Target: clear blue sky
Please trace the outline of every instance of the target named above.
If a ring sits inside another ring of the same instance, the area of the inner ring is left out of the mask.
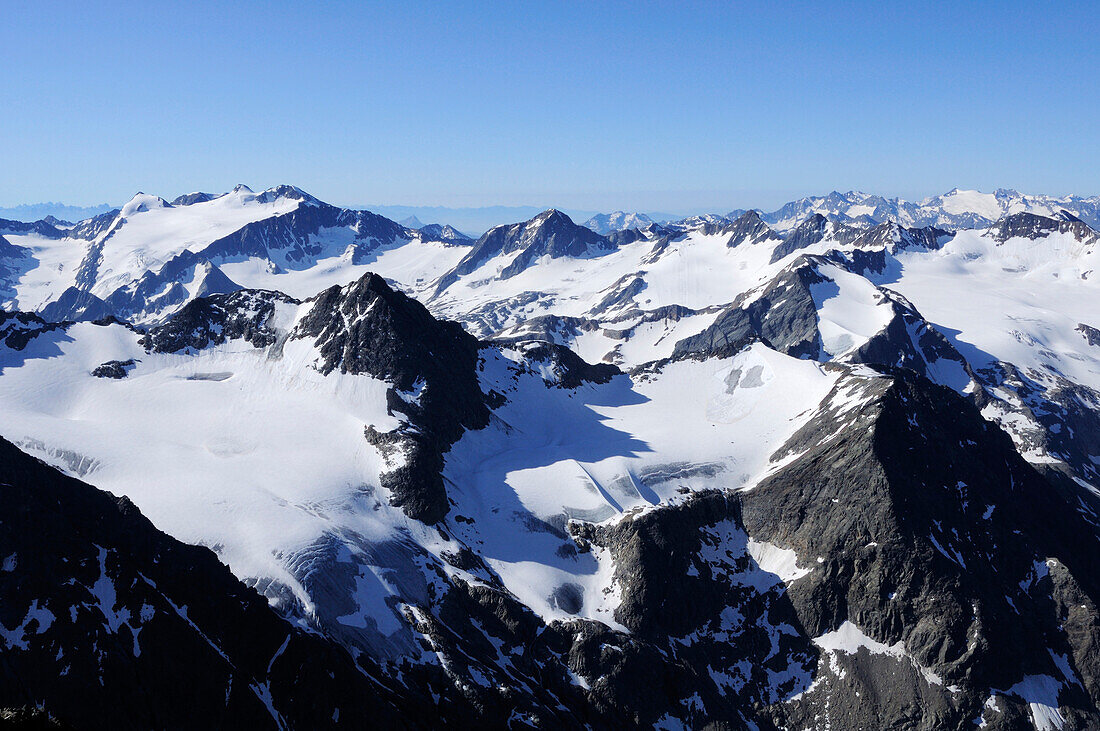
[[[798,194],[853,188],[915,198],[957,187],[1013,187],[1029,192],[1100,194],[1100,9],[1093,3],[975,2],[927,3],[457,2],[52,3],[0,1],[0,206],[57,199],[72,204],[119,203],[139,189],[168,197],[196,189],[220,191],[242,181],[257,189],[288,181],[334,203],[474,206],[494,204],[679,211],[776,205]]]

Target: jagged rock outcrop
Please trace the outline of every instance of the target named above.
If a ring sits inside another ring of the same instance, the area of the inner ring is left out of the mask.
[[[56,224],[63,223],[51,217],[38,221],[28,222],[0,219],[0,234],[8,233],[23,234],[32,233],[48,239],[59,239],[65,236],[66,232],[60,229]]]
[[[930,226],[926,227],[904,227],[892,221],[877,225],[856,236],[851,242],[852,246],[858,249],[881,249],[891,254],[907,249],[918,248],[932,250],[940,248],[951,235],[949,231]]]
[[[32,313],[0,311],[0,341],[6,347],[19,352],[24,349],[28,343],[40,334],[67,329],[68,323],[49,322]]]
[[[516,339],[501,342],[511,348],[518,349],[523,355],[524,361],[539,370],[549,385],[567,389],[576,388],[584,383],[603,384],[623,372],[615,366],[607,363],[589,364],[566,347],[547,340],[538,340]]]
[[[68,288],[55,300],[48,303],[40,310],[39,314],[46,319],[54,322],[69,321],[96,320],[114,314],[108,304],[102,299],[88,291],[74,286]]]

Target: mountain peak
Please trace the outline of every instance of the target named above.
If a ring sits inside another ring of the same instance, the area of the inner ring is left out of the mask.
[[[125,204],[121,210],[121,217],[128,218],[136,214],[162,208],[172,208],[171,204],[158,196],[148,195],[139,191]]]
[[[652,217],[642,213],[617,210],[608,214],[597,214],[584,222],[584,226],[602,235],[607,235],[617,231],[623,231],[631,229],[641,229],[654,223]]]
[[[316,366],[322,373],[368,374],[393,385],[387,396],[388,409],[404,414],[411,426],[383,434],[368,429],[367,436],[391,447],[400,445],[407,457],[404,465],[382,475],[382,484],[391,492],[391,504],[403,508],[410,517],[430,524],[441,520],[450,509],[441,472],[444,454],[466,429],[481,429],[490,421],[487,400],[478,383],[479,343],[456,323],[435,319],[421,303],[390,287],[381,276],[371,272],[345,287],[334,286],[319,294],[290,337],[313,339],[320,357]],[[402,393],[417,392],[416,399],[402,398]]]
[[[318,199],[295,186],[287,184],[283,184],[268,189],[256,196],[257,200],[262,203],[268,203],[280,199],[297,200],[303,203],[316,205],[321,203]]]
[[[560,224],[576,225],[568,215],[554,208],[550,208],[537,215],[528,222],[529,227],[531,224],[541,225],[549,223]]]

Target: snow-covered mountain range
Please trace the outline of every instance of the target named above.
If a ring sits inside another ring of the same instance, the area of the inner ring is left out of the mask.
[[[777,232],[788,233],[810,216],[820,214],[831,220],[851,225],[869,226],[892,221],[906,227],[923,227],[932,226],[953,230],[987,227],[1006,216],[1024,212],[1050,217],[1060,216],[1064,210],[1095,227],[1100,227],[1100,197],[1029,195],[1008,189],[999,189],[992,193],[984,193],[974,190],[954,190],[916,202],[853,191],[845,193],[834,191],[824,196],[811,196],[789,202],[774,211],[766,212],[756,209],[761,219]],[[602,234],[634,228],[643,228],[651,223],[691,225],[694,219],[677,220],[664,217],[652,217],[643,213],[616,212],[609,214],[600,214],[587,220],[584,225]],[[712,214],[708,217],[714,221],[733,221],[746,211],[738,209],[724,215]]]
[[[612,232],[636,228],[640,229],[655,222],[651,217],[643,213],[627,213],[620,210],[609,214],[598,214],[584,222],[584,226],[598,233],[605,235]]]
[[[188,712],[163,667],[202,675],[190,716],[217,725],[308,727],[375,722],[406,726],[736,728],[1090,728],[1100,724],[1100,249],[1094,199],[951,194],[917,205],[849,193],[802,201],[779,210],[656,222],[618,213],[582,227],[556,209],[469,240],[444,226],[404,226],[372,213],[332,207],[289,185],[257,193],[240,186],[226,195],[136,196],[118,211],[74,224],[0,222],[0,454],[7,477],[1,481],[0,707],[38,708],[73,726],[170,725]],[[76,688],[111,687],[83,706]],[[146,692],[147,707],[114,702]]]
[[[1087,197],[1073,196],[1026,195],[1013,190],[999,189],[992,193],[955,189],[916,203],[896,198],[889,198],[853,191],[846,193],[833,192],[826,196],[802,198],[761,217],[780,232],[790,230],[811,214],[818,213],[845,223],[872,224],[892,221],[907,227],[934,226],[953,230],[986,227],[1006,216],[1018,213],[1030,213],[1051,217],[1066,211],[1096,227],[1100,225],[1100,196]]]

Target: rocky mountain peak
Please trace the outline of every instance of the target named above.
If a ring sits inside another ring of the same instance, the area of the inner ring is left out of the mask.
[[[296,186],[286,184],[282,184],[269,189],[256,196],[256,200],[262,203],[269,203],[282,198],[299,201],[305,204],[312,205],[320,205],[321,201]]]
[[[423,225],[417,229],[423,238],[427,240],[439,241],[452,244],[468,244],[472,242],[471,238],[449,225],[441,224],[430,224]]]
[[[1100,235],[1087,224],[1071,214],[1069,218],[1064,217],[1053,218],[1025,212],[1021,212],[1004,217],[988,230],[988,234],[1001,243],[1016,237],[1034,240],[1045,237],[1053,233],[1069,233],[1082,243],[1092,243],[1098,240]]]
[[[201,203],[208,202],[218,197],[218,195],[214,194],[196,191],[191,193],[180,195],[170,203],[174,206],[186,206]]]
[[[813,213],[787,235],[774,251],[771,260],[773,264],[791,253],[814,245],[828,238],[834,239],[839,243],[847,243],[864,233],[861,229],[834,222],[821,213]]]
[[[301,319],[290,337],[313,339],[319,354],[317,368],[323,373],[338,371],[354,374],[367,374],[394,384],[387,395],[390,411],[405,414],[407,426],[396,433],[381,434],[368,430],[368,438],[388,449],[400,447],[408,455],[404,465],[383,475],[383,485],[390,490],[392,503],[405,509],[409,516],[430,523],[441,520],[449,508],[441,473],[444,452],[468,429],[480,429],[488,423],[489,413],[486,395],[481,391],[477,374],[479,343],[456,323],[436,320],[422,304],[391,288],[381,276],[370,273],[344,287],[333,286],[313,299],[309,312]]]
[[[730,236],[727,246],[731,248],[746,243],[753,244],[768,240],[780,241],[781,239],[761,218],[758,212],[754,210],[749,210],[742,214],[729,225],[723,228],[723,232],[728,232]]]
[[[442,277],[436,289],[437,295],[460,276],[472,273],[493,257],[520,252],[499,274],[500,278],[507,279],[523,271],[541,257],[582,257],[614,250],[616,246],[607,238],[573,222],[569,216],[557,209],[549,209],[525,222],[495,227],[481,236],[474,244],[471,250],[452,271]]]

